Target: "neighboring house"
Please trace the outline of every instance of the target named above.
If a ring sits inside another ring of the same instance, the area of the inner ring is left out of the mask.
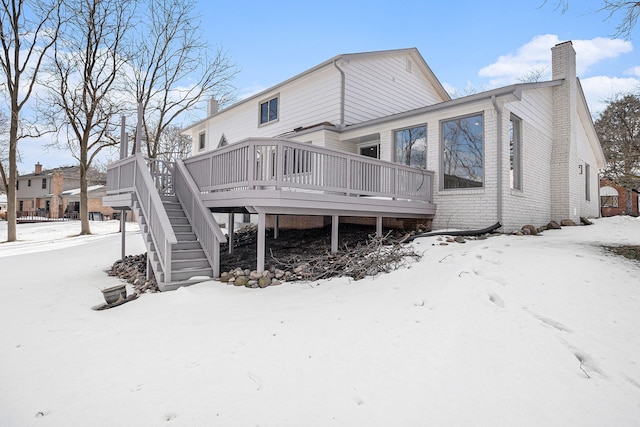
[[[89,186],[87,189],[88,197],[88,204],[89,220],[106,220],[114,218],[114,209],[103,205],[102,199],[106,194],[106,186],[102,184]],[[79,188],[72,189],[63,191],[60,195],[63,205],[67,206],[65,213],[70,217],[79,218],[80,195],[81,189]],[[48,195],[52,197],[54,195]]]
[[[404,164],[434,172],[433,201],[438,207],[432,224],[436,228],[482,228],[499,221],[503,231],[513,231],[525,224],[541,225],[553,220],[599,217],[598,172],[606,164],[576,72],[575,52],[570,41],[552,47],[552,81],[516,84],[452,100],[448,95],[416,49],[409,49],[340,55],[271,88],[220,111],[215,102],[209,108],[209,117],[185,129],[184,133],[192,137],[194,156],[253,137],[283,138]]]
[[[639,191],[635,189],[627,189],[610,180],[602,179],[600,182],[600,193],[601,215],[604,217],[619,215],[624,215],[639,216]]]
[[[179,287],[187,277],[219,273],[219,243],[226,240],[210,213],[228,213],[230,225],[235,213],[258,215],[257,270],[264,270],[266,225],[273,227],[275,236],[283,224],[301,227],[331,225],[331,251],[337,251],[338,225],[340,221],[373,223],[379,235],[383,226],[477,229],[500,223],[504,232],[514,231],[526,224],[542,225],[555,220],[600,216],[598,172],[606,164],[576,72],[575,51],[570,41],[552,47],[552,81],[516,84],[452,100],[416,48],[339,55],[277,85],[219,111],[216,100],[209,101],[208,117],[182,131],[193,140],[193,155],[159,173],[161,162],[145,160],[139,152],[109,166],[105,204],[118,209],[133,209],[137,215],[161,290]],[[188,237],[190,246],[206,254],[210,268],[187,266],[181,261],[193,256],[183,252]]]
[[[16,187],[16,206],[18,213],[18,217],[39,217],[55,219],[62,218],[79,219],[79,204],[80,170],[79,166],[70,166],[43,170],[41,163],[36,163],[33,173],[18,176]],[[114,211],[102,205],[102,197],[105,191],[104,187],[105,183],[103,179],[101,184],[97,186],[90,186],[89,199],[89,212],[100,212],[106,216],[112,216]]]
[[[7,195],[5,194],[0,194],[0,220],[5,219],[6,219],[7,203]]]

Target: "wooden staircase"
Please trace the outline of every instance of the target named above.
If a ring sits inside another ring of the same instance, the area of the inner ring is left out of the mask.
[[[213,271],[203,249],[192,228],[182,206],[175,195],[160,195],[162,204],[166,212],[178,242],[172,246],[171,255],[171,277],[166,277],[166,273],[162,269],[154,243],[149,232],[149,227],[142,212],[138,205],[134,203],[134,209],[142,233],[148,248],[148,258],[155,273],[157,281],[161,291],[172,290],[179,287],[209,280],[213,277]]]

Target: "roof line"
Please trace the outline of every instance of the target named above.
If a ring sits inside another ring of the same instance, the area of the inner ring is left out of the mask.
[[[255,94],[241,100],[219,111],[215,114],[206,117],[182,129],[182,132],[195,127],[213,117],[250,101],[258,99],[265,96],[269,93],[273,92],[285,85],[302,78],[332,64],[336,61],[363,58],[385,54],[399,54],[404,53],[415,54],[420,59],[421,65],[427,69],[433,79],[433,83],[440,95],[446,98],[451,98],[426,62],[416,47],[410,48],[404,48],[353,53],[339,54],[319,64]]]
[[[382,123],[411,116],[453,107],[466,104],[480,101],[491,98],[493,96],[500,97],[508,95],[513,95],[519,100],[522,90],[556,86],[562,84],[565,79],[559,79],[544,82],[524,83],[520,83],[498,88],[443,102],[379,118],[355,124],[344,128],[345,131]]]

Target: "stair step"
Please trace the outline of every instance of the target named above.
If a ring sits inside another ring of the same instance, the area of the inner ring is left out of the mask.
[[[173,202],[178,203],[178,199],[176,195],[160,195],[160,199],[164,202]]]
[[[174,270],[172,272],[172,281],[178,281],[187,280],[197,276],[205,276],[212,277],[213,273],[211,268],[184,268],[186,269]]]
[[[197,259],[202,258],[206,258],[204,251],[198,247],[199,248],[193,249],[184,249],[174,250],[172,253],[172,259],[175,260]]]
[[[190,233],[193,231],[191,225],[189,224],[179,224],[173,225],[172,223],[172,227],[174,231],[174,233]]]
[[[193,241],[179,241],[175,246],[174,244],[174,249],[178,252],[180,252],[184,250],[193,250],[197,249],[201,250],[201,246],[199,242],[195,240]]]
[[[180,271],[184,269],[203,268],[210,268],[207,258],[196,258],[194,259],[172,259],[172,271]]]
[[[197,242],[197,239],[195,233],[191,232],[175,232],[176,239],[180,242],[189,241],[193,241]]]
[[[189,223],[188,219],[184,216],[180,217],[174,216],[169,215],[169,220],[172,225],[188,225]]]
[[[168,217],[171,218],[186,218],[186,215],[182,209],[165,209],[166,212]]]

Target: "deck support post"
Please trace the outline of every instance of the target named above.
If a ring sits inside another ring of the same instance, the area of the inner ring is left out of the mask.
[[[121,210],[120,219],[121,242],[121,259],[124,259],[126,254],[126,246],[125,242],[126,236],[126,210]]]
[[[332,222],[331,243],[331,252],[333,253],[337,253],[338,251],[338,236],[339,220],[339,216],[337,215],[333,215],[332,218]]]
[[[265,257],[265,242],[266,238],[265,234],[266,225],[265,227],[266,217],[265,213],[261,212],[258,215],[257,245],[257,269],[258,273],[262,273],[264,271]]]
[[[378,237],[382,237],[382,217],[378,216],[377,218],[376,216],[376,236]]]
[[[234,245],[234,214],[235,213],[231,212],[228,215],[227,225],[228,237],[228,253],[231,254],[233,253]]]
[[[278,239],[279,235],[279,215],[275,214],[277,215],[274,215],[274,232],[273,230],[274,235],[274,239]]]

